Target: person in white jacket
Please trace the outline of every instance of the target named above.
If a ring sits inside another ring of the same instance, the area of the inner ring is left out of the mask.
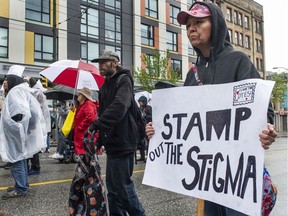
[[[40,82],[36,81],[34,78],[30,77],[24,77],[24,80],[26,80],[33,91],[32,93],[39,103],[44,117],[47,134],[44,138],[44,143],[46,146],[46,151],[47,149],[47,140],[49,139],[48,134],[51,130],[51,119],[49,109],[47,102],[46,97],[43,92],[45,89]],[[39,152],[35,153],[32,158],[28,159],[27,158],[28,170],[28,176],[35,175],[40,175],[40,171],[41,167],[40,168]],[[29,166],[29,161],[31,161],[31,166]]]
[[[31,157],[38,152],[44,147],[44,136],[47,134],[45,124],[42,123],[45,122],[40,105],[34,96],[31,94],[32,90],[27,83],[23,81],[22,76],[25,67],[18,65],[12,65],[7,73],[8,91],[7,96],[2,107],[0,125],[0,156],[4,162],[10,162],[11,166],[10,170],[15,182],[14,187],[9,189],[6,193],[2,195],[2,199],[12,198],[27,195],[29,186],[27,164],[26,159]]]

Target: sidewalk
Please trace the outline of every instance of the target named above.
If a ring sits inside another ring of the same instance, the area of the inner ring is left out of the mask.
[[[279,138],[282,137],[288,137],[288,132],[286,131],[281,131],[283,132],[278,132],[277,138],[278,136]]]

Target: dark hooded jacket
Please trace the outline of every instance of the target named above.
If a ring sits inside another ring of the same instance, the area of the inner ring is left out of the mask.
[[[18,76],[9,74],[8,76],[7,74],[8,90],[8,94],[10,90],[14,87],[24,82],[22,78]],[[14,121],[18,122],[22,120],[22,116],[23,117],[21,113],[17,114],[16,115],[11,117]]]
[[[99,130],[99,139],[100,145],[104,146],[108,156],[113,156],[115,157],[132,152],[136,149],[138,139],[136,135],[138,133],[136,125],[130,108],[133,97],[133,80],[129,70],[124,69],[120,69],[114,76],[109,79],[106,78],[104,83],[99,92],[99,118],[93,122],[89,129],[90,131],[95,130]],[[122,74],[127,74],[120,79],[116,79]]]
[[[152,122],[152,107],[147,104],[147,98],[145,96],[141,96],[138,100],[139,103],[140,101],[143,102],[143,106],[144,107],[140,106],[140,110],[146,122],[146,123],[151,122]]]
[[[228,32],[225,20],[222,13],[221,9],[215,4],[207,2],[200,2],[196,1],[191,7],[195,4],[199,4],[206,5],[209,9],[211,13],[212,30],[211,35],[211,50],[209,58],[205,58],[197,47],[193,47],[197,54],[197,60],[196,65],[199,77],[202,84],[218,84],[234,82],[246,79],[255,78],[261,78],[257,70],[246,54],[240,51],[236,51],[232,46],[228,40],[227,37]],[[198,85],[193,72],[191,68],[187,75],[184,85],[187,86],[191,86]],[[273,124],[274,112],[270,103],[267,115],[268,122]]]

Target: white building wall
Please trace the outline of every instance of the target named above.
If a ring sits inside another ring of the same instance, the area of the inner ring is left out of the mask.
[[[9,15],[10,13],[9,26],[9,61],[15,63],[20,63],[20,64],[24,63],[25,57],[25,22],[23,22],[25,19],[25,1],[11,0],[10,3],[10,8]]]
[[[59,0],[59,10],[58,14],[59,18],[59,23],[62,23],[57,26],[59,31],[58,32],[58,56],[59,60],[66,59],[67,59],[67,22],[64,20],[67,20],[67,0]],[[66,22],[63,22],[64,21]]]
[[[141,66],[141,15],[140,17],[141,11],[140,7],[141,2],[139,1],[134,1],[133,16],[134,21],[133,26],[134,29],[133,44],[134,42],[133,47],[134,68],[142,67]]]
[[[166,34],[167,36],[166,29],[166,0],[159,0],[158,3],[158,7],[159,25],[159,49],[162,53],[160,54],[165,54],[166,52],[167,47],[166,44]]]

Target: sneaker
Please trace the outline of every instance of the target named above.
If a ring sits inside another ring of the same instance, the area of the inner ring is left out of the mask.
[[[40,170],[35,170],[31,169],[29,170],[28,171],[28,176],[35,176],[40,175]]]
[[[2,196],[1,198],[4,200],[11,198],[22,197],[20,196],[25,196],[27,195],[27,191],[26,193],[20,192],[19,192],[14,189],[14,190],[7,192],[3,195]]]
[[[57,154],[59,155],[58,156],[54,158],[57,159],[64,159],[64,155]]]
[[[56,159],[59,155],[59,153],[58,152],[54,153],[54,154],[49,156],[49,158],[51,158]]]

